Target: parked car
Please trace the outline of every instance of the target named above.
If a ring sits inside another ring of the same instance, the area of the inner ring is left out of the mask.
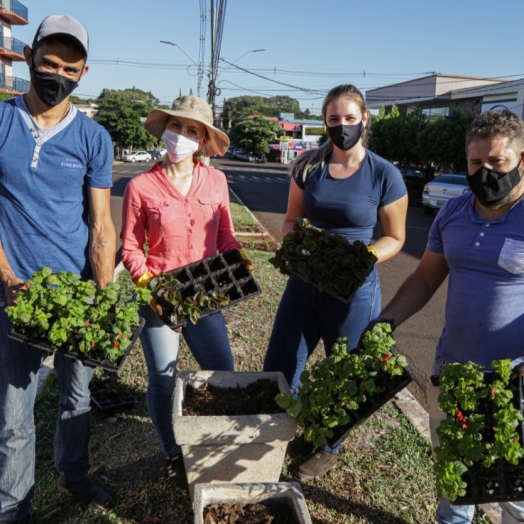
[[[244,155],[244,151],[242,149],[238,149],[233,151],[233,158],[237,159],[241,159],[242,155]]]
[[[167,151],[166,149],[155,149],[153,150],[149,150],[148,152],[153,160],[158,160],[162,159],[165,155]]]
[[[423,191],[423,208],[424,214],[429,215],[433,214],[434,210],[440,209],[448,200],[461,195],[470,190],[467,180],[467,175],[461,174],[441,174],[432,181],[426,184]]]
[[[128,162],[133,162],[149,161],[152,159],[151,154],[145,151],[135,151],[137,152],[127,154],[123,156],[123,161]]]
[[[397,166],[403,177],[407,189],[409,201],[409,205],[415,205],[422,201],[423,191],[426,184],[434,179],[434,171],[431,169],[421,167],[409,166]]]

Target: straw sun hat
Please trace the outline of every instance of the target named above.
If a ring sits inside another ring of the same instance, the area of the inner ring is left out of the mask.
[[[223,156],[229,145],[229,139],[227,135],[212,125],[213,121],[212,109],[209,104],[201,98],[189,95],[177,98],[173,102],[171,110],[157,109],[153,110],[148,116],[145,122],[146,129],[154,136],[160,139],[165,130],[167,122],[170,116],[175,116],[192,120],[201,123],[205,126],[207,135],[205,143],[199,152],[199,154],[206,156],[218,155]]]

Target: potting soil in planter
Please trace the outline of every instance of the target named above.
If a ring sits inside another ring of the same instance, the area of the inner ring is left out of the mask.
[[[318,288],[322,292],[330,294],[345,303],[349,303],[357,289],[361,286],[373,269],[378,258],[370,252],[363,242],[357,240],[351,244],[345,237],[337,234],[333,235],[328,231],[311,226],[307,219],[299,218],[292,231],[285,236],[281,247],[275,251],[275,255],[270,261],[281,273],[296,276]]]
[[[261,293],[261,289],[251,273],[246,267],[245,261],[238,250],[231,250],[169,272],[163,273],[152,279],[148,286],[157,305],[155,309],[162,321],[172,329],[176,329],[185,325],[189,322],[196,323],[198,319],[235,305],[246,300],[257,296]]]
[[[436,460],[434,467],[437,477],[437,488],[440,495],[447,492],[453,504],[466,505],[524,500],[524,435],[522,414],[524,405],[524,377],[509,378],[512,364],[508,361],[493,361],[494,373],[483,373],[483,367],[469,362],[465,364],[449,364],[440,374],[441,393],[439,397],[439,406],[448,416],[437,429],[441,445],[435,448]]]
[[[190,384],[187,385],[184,399],[183,416],[227,416],[250,415],[283,413],[286,411],[277,405],[275,398],[280,392],[277,382],[266,379],[260,379],[249,384],[245,387],[223,387],[215,386],[207,382],[197,389]]]
[[[250,524],[298,524],[294,512],[285,502],[267,504],[261,503],[241,505],[239,504],[212,504],[204,508],[204,524],[231,524],[235,523]]]

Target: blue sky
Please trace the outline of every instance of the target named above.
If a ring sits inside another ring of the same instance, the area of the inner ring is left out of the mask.
[[[221,62],[217,79],[221,94],[216,100],[244,95],[289,95],[299,100],[302,108],[318,113],[324,93],[339,83],[352,83],[364,90],[419,77],[434,71],[446,74],[515,78],[524,77],[524,48],[523,41],[524,4],[523,0],[439,0],[287,0],[228,0],[220,56],[238,66],[268,78],[262,79]],[[74,94],[85,97],[97,97],[103,88],[122,89],[132,87],[150,91],[164,103],[169,104],[180,92],[197,94],[197,69],[179,48],[159,43],[163,39],[177,43],[194,61],[198,63],[200,36],[200,0],[20,0],[29,10],[29,26],[13,26],[13,36],[30,45],[39,22],[48,14],[70,13],[85,25],[90,35],[90,70]],[[210,39],[208,22],[206,35],[204,69],[209,71]],[[14,75],[28,79],[27,66],[19,63],[14,66]],[[201,95],[206,98],[208,78],[203,76]],[[275,83],[270,80],[309,90],[303,91]],[[251,49],[267,49],[263,52],[249,53]]]

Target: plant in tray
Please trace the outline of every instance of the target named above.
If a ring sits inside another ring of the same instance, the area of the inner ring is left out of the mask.
[[[384,377],[388,376],[393,383],[404,375],[407,362],[405,357],[391,351],[394,341],[391,335],[391,326],[387,323],[379,323],[363,335],[363,349],[359,348],[349,351],[346,338],[340,338],[333,347],[330,356],[314,364],[310,371],[305,371],[301,374],[299,390],[294,394],[279,394],[276,398],[277,403],[284,408],[305,428],[304,437],[318,446],[325,444],[355,419],[353,415],[367,405],[372,398],[376,398],[385,393]]]
[[[357,288],[361,285],[372,270],[377,260],[376,256],[370,252],[364,242],[357,240],[351,244],[346,238],[337,234],[332,234],[328,231],[311,226],[308,220],[303,218],[298,218],[292,232],[288,233],[284,238],[281,246],[270,261],[281,273],[297,275],[306,282],[311,282],[321,290],[347,300]]]
[[[75,351],[111,362],[115,362],[124,354],[139,323],[138,308],[142,300],[143,290],[137,289],[138,300],[134,302],[122,298],[120,283],[110,283],[104,288],[98,289],[93,281],[82,281],[77,274],[64,271],[55,274],[50,268],[45,267],[33,274],[33,278],[27,281],[28,287],[19,291],[16,296],[17,304],[6,308],[7,313],[13,324],[15,332],[32,341],[57,347],[67,351]]]
[[[436,431],[440,441],[440,446],[435,447],[436,460],[434,470],[437,476],[437,489],[439,497],[448,494],[452,501],[466,495],[467,484],[462,477],[472,467],[487,469],[496,466],[506,464],[517,465],[524,455],[521,439],[522,435],[521,422],[524,418],[520,410],[520,399],[515,398],[518,391],[512,378],[512,365],[510,360],[492,361],[493,373],[485,373],[482,365],[469,362],[462,364],[449,364],[443,368],[439,377],[441,392],[439,396],[439,408],[448,415],[440,424]]]
[[[216,290],[204,291],[202,284],[184,283],[177,279],[175,275],[168,273],[161,273],[151,280],[147,287],[152,297],[160,308],[158,312],[163,319],[173,326],[178,326],[186,323],[189,319],[194,325],[202,315],[210,311],[217,310],[229,304],[230,300],[228,297],[220,294]]]

